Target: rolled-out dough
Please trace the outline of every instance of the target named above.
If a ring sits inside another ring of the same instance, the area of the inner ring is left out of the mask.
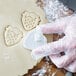
[[[23,44],[22,40],[17,44],[13,46],[9,47],[6,46],[4,42],[4,38],[3,33],[4,33],[4,29],[6,26],[7,25],[11,25],[19,28],[23,33],[23,35],[26,35],[28,32],[24,30],[23,26],[22,28],[21,17],[21,13],[26,10],[28,10],[28,11],[37,13],[40,17],[41,18],[41,22],[40,24],[46,23],[47,22],[45,18],[45,16],[43,10],[42,10],[36,5],[34,0],[0,0],[0,76],[19,76],[25,74],[28,70],[29,69],[33,67],[37,62],[38,61],[34,61],[32,58],[30,53],[32,52],[24,48],[23,47],[22,42]]]

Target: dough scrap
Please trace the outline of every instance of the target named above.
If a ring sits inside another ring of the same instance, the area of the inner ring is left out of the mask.
[[[18,43],[23,37],[23,33],[19,28],[8,25],[5,29],[4,34],[4,39],[6,46],[12,46]]]
[[[41,21],[40,18],[36,13],[32,12],[24,11],[22,14],[21,18],[23,26],[26,31],[32,30],[34,28],[39,25],[40,21]]]

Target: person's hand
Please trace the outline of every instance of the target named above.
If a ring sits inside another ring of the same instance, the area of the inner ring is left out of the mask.
[[[65,36],[57,41],[52,42],[45,45],[41,46],[36,49],[35,48],[32,52],[32,55],[37,58],[38,57],[40,57],[49,56],[53,63],[59,68],[63,68],[67,70],[72,72],[76,72],[76,15],[72,15],[72,16],[65,17],[61,19],[59,19],[54,22],[45,24],[39,27],[44,34],[60,33],[64,33],[65,35]],[[62,57],[60,53],[63,52],[65,53]]]

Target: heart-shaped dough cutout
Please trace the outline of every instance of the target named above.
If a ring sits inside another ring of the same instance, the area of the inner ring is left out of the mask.
[[[24,29],[27,30],[27,31],[32,29],[39,25],[40,21],[41,21],[40,18],[36,13],[32,12],[30,12],[26,11],[22,13],[22,17],[21,18]]]
[[[21,42],[22,37],[23,39],[23,34],[21,30],[19,28],[8,25],[5,29],[4,33],[4,37],[5,43],[7,46],[11,46],[17,44],[20,40]]]

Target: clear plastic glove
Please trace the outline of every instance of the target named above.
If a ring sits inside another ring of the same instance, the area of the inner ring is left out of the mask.
[[[57,41],[52,42],[37,48],[38,49],[34,49],[32,52],[32,56],[33,54],[34,58],[38,58],[46,56],[49,56],[53,63],[59,68],[64,68],[69,71],[74,72],[76,72],[76,15],[72,15],[72,16],[65,17],[57,20],[54,22],[45,24],[39,27],[42,31],[44,34],[48,34],[59,33],[64,33],[65,35],[65,36]],[[63,52],[66,54],[62,56],[61,55],[61,54],[59,53]]]

